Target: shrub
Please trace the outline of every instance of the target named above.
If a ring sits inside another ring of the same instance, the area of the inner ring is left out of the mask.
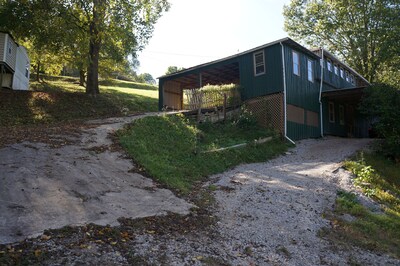
[[[248,129],[252,128],[257,126],[257,120],[253,113],[244,106],[242,106],[240,110],[240,114],[239,114],[238,118],[233,121],[233,124],[237,125],[239,128]]]
[[[372,120],[376,120],[378,121],[375,125],[377,134],[384,139],[384,141],[381,150],[385,155],[394,159],[399,162],[400,160],[400,89],[386,84],[376,84],[367,88],[359,107],[360,112],[364,114]]]
[[[204,108],[210,108],[219,107],[223,106],[224,102],[224,94],[228,95],[227,96],[227,106],[230,107],[238,106],[241,102],[240,89],[238,85],[232,84],[227,84],[223,85],[207,85],[199,89],[190,89],[184,90],[185,97],[184,102],[185,108],[191,110],[198,109],[199,107]]]

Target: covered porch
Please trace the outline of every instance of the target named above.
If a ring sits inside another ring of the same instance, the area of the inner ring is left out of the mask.
[[[368,137],[368,130],[370,126],[370,122],[357,110],[362,97],[365,87],[337,89],[322,92],[323,116],[323,123],[324,135],[331,135],[345,137],[357,137],[359,138]]]
[[[207,85],[239,84],[240,84],[240,76],[239,63],[234,60],[226,62],[217,62],[217,63],[201,65],[196,67],[187,69],[173,74],[165,76],[159,78],[159,109],[166,109],[181,110],[185,109],[184,98],[184,90],[193,89],[197,89]]]

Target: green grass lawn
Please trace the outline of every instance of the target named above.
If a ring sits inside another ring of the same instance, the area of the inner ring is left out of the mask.
[[[78,85],[78,79],[70,77],[50,77],[41,82],[31,82],[31,87],[30,91],[21,91],[1,90],[0,95],[0,126],[8,126],[38,124],[47,124],[57,122],[125,115],[140,112],[157,111],[158,105],[158,94],[157,87],[146,84],[115,80],[105,80],[100,82],[100,95],[95,98],[85,94],[85,88]]]
[[[265,161],[285,151],[288,146],[277,138],[270,142],[255,146],[250,145],[243,148],[233,149],[217,152],[203,153],[214,148],[229,146],[272,135],[265,129],[254,126],[247,128],[241,128],[229,122],[217,124],[203,124],[197,125],[181,115],[169,115],[171,116],[149,117],[138,120],[127,128],[119,132],[119,138],[122,145],[140,166],[149,174],[166,186],[187,193],[195,183],[203,180],[206,176],[220,172],[242,163],[247,163]]]
[[[364,193],[379,203],[383,208],[383,214],[373,213],[358,202],[355,194],[339,191],[333,218],[334,222],[337,226],[335,230],[327,235],[337,240],[342,240],[368,249],[382,251],[389,253],[400,259],[400,165],[376,153],[360,153],[357,157],[352,160],[345,162],[345,167],[355,175],[354,183],[360,187]],[[339,217],[344,214],[349,214],[357,218],[353,221],[347,221]]]

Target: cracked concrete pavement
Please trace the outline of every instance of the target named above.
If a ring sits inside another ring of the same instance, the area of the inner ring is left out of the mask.
[[[15,242],[28,237],[32,237],[42,234],[45,229],[60,228],[67,225],[76,225],[88,223],[118,225],[118,217],[130,217],[135,218],[158,215],[163,215],[169,212],[187,214],[193,205],[177,197],[170,191],[159,187],[150,179],[136,173],[132,161],[119,151],[107,149],[113,143],[107,136],[131,121],[151,114],[136,116],[88,121],[92,128],[88,129],[83,129],[81,134],[75,136],[75,144],[52,148],[48,144],[26,142],[10,145],[0,149],[0,244]],[[48,136],[57,138],[61,136]]]

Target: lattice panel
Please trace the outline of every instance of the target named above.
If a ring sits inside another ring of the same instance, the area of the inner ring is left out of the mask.
[[[260,97],[246,101],[246,105],[247,109],[251,111],[258,121],[261,126],[273,128],[283,134],[284,128],[284,124],[283,95],[282,93],[277,93],[277,94],[273,94],[265,96]]]

